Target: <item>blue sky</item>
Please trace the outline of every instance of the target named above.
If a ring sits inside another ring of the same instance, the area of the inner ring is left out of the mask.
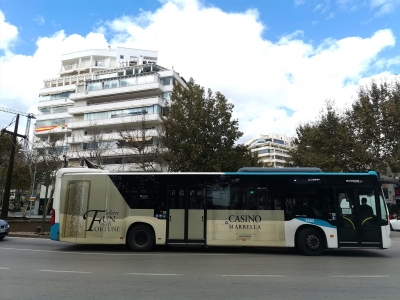
[[[13,0],[0,0],[0,12],[4,17],[0,24],[0,66],[5,70],[14,70],[23,66],[37,78],[24,92],[20,91],[20,85],[10,86],[20,75],[15,74],[12,80],[2,71],[0,105],[16,109],[33,111],[42,80],[57,76],[57,69],[46,65],[58,65],[57,59],[65,51],[79,51],[84,47],[128,46],[159,51],[159,64],[168,67],[172,66],[185,77],[194,77],[200,84],[222,92],[235,104],[235,115],[239,120],[241,130],[245,132],[245,138],[272,131],[292,134],[298,123],[314,119],[326,99],[334,99],[339,106],[343,107],[350,102],[360,84],[368,83],[372,77],[386,77],[400,73],[400,46],[397,40],[400,35],[400,0],[284,0],[280,1],[264,0],[231,1],[225,0],[200,1],[194,0],[95,1]],[[230,74],[210,76],[209,69],[216,64],[220,66],[220,73],[227,69]],[[8,122],[10,116],[0,113],[0,126]],[[318,75],[319,67],[327,69],[326,76]],[[254,77],[251,81],[239,80],[241,76]],[[229,71],[233,59],[238,68]],[[250,69],[251,73],[243,76],[244,71]],[[250,64],[240,71],[245,63]],[[230,75],[237,70],[236,76]]]

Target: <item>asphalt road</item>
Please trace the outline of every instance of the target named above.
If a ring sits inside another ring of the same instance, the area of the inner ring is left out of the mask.
[[[392,233],[393,248],[385,250],[329,250],[321,257],[304,257],[292,250],[235,248],[213,248],[209,249],[187,248],[158,248],[152,253],[132,253],[118,246],[82,246],[40,239],[18,238],[9,237],[0,242],[0,299],[49,299],[53,300],[66,299],[225,299],[400,299],[400,231]]]

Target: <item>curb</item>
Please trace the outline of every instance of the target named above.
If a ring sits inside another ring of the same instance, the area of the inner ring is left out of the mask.
[[[47,234],[42,235],[27,233],[9,233],[8,237],[20,237],[35,238],[48,239],[51,237]]]

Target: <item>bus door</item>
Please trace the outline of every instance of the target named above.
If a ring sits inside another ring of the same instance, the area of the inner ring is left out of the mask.
[[[182,186],[170,186],[168,190],[167,217],[167,243],[205,243],[205,220],[206,216],[205,211],[205,188],[200,187]]]
[[[367,247],[369,246],[376,247],[382,244],[381,239],[381,230],[379,205],[374,188],[358,188],[354,189],[350,188],[336,188],[336,198],[338,206],[337,221],[339,247]]]

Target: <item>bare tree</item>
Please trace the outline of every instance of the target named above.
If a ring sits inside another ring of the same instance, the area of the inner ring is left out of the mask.
[[[63,146],[58,146],[59,140],[55,134],[50,133],[48,140],[44,141],[37,139],[32,147],[24,153],[25,158],[24,159],[28,172],[31,184],[27,193],[29,195],[33,193],[36,186],[41,182],[43,182],[46,173],[50,173],[51,183],[51,188],[46,207],[44,209],[44,213],[47,212],[52,202],[55,184],[55,175],[59,168],[68,166],[66,164],[65,156],[63,156]],[[27,206],[26,204],[23,213],[23,218],[26,214],[26,210]]]
[[[103,126],[99,125],[95,122],[91,123],[89,128],[81,131],[76,131],[72,133],[71,138],[72,143],[71,152],[72,159],[81,159],[85,157],[88,158],[100,167],[104,167],[104,158],[113,154],[113,151],[115,146],[115,142],[112,137],[112,133],[108,133],[104,130]]]
[[[119,147],[123,148],[124,153],[123,158],[123,163],[133,163],[139,166],[139,169],[143,171],[160,171],[163,169],[163,165],[159,155],[160,147],[158,140],[157,127],[149,122],[149,116],[146,110],[143,108],[142,113],[132,117],[132,121],[128,124],[124,122],[123,126],[123,130],[119,130],[119,134],[122,139],[119,143]],[[128,167],[127,170],[132,170],[134,167]]]

